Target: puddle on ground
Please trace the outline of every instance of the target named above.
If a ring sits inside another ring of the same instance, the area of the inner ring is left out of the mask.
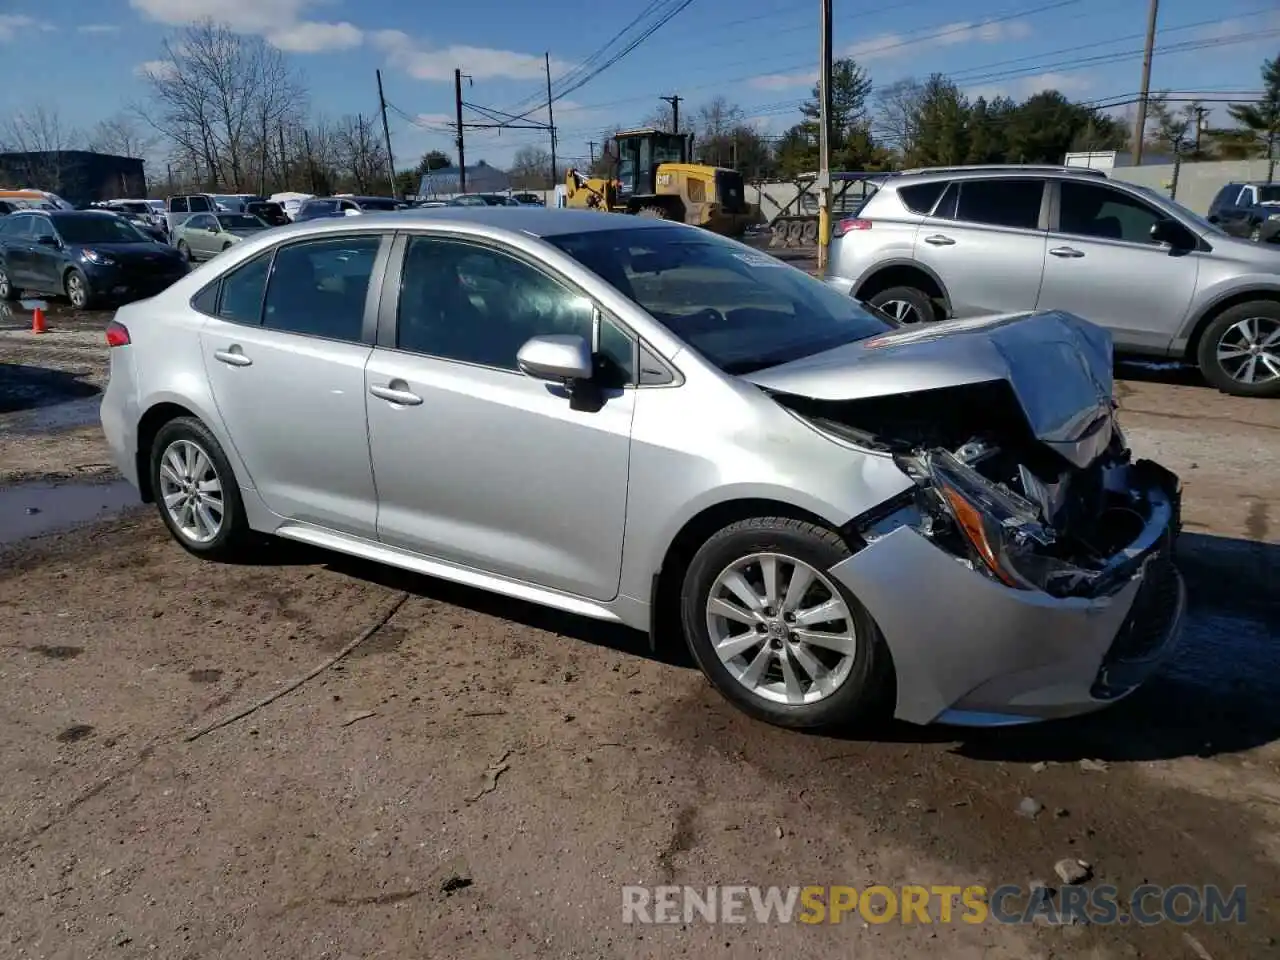
[[[101,394],[40,407],[9,415],[0,422],[0,435],[34,435],[98,424],[100,420]]]
[[[24,539],[56,532],[87,522],[108,518],[140,504],[138,492],[124,480],[104,484],[31,482],[0,489],[0,545],[6,545]]]

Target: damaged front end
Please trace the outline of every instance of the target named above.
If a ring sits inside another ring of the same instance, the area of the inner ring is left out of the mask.
[[[899,677],[898,717],[916,722],[1022,722],[1092,710],[1135,689],[1170,649],[1184,611],[1184,591],[1171,557],[1181,521],[1178,477],[1151,461],[1134,459],[1116,422],[1110,387],[1110,356],[1082,321],[1061,314],[996,320],[966,332],[914,334],[894,350],[866,343],[844,362],[844,384],[838,382],[835,363],[769,371],[755,381],[793,415],[837,444],[891,458],[914,483],[908,491],[849,523],[848,538],[865,546],[831,571],[868,606],[886,636]],[[924,389],[889,392],[890,372],[901,382],[909,372]]]

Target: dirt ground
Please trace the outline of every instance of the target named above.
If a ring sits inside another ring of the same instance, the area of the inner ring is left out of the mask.
[[[1280,956],[1280,652],[1280,404],[1227,399],[1184,372],[1119,365],[1122,422],[1134,447],[1183,475],[1187,525],[1180,560],[1190,588],[1191,620],[1177,661],[1129,701],[1084,720],[982,734],[891,725],[862,741],[780,731],[746,719],[722,701],[672,644],[651,655],[644,636],[332,555],[277,544],[252,565],[202,564],[173,544],[148,508],[0,549],[0,957],[306,958],[783,956],[907,958],[1249,960]],[[1068,856],[1090,863],[1093,884],[1248,887],[1246,923],[1135,925],[870,924],[850,917],[841,925],[623,924],[623,884],[1059,885],[1053,865]],[[105,376],[104,315],[54,316],[52,332],[32,338],[19,316],[0,326],[0,529],[40,507],[58,523],[58,489],[115,489],[92,409]],[[299,679],[388,615],[385,624],[345,659],[258,712],[192,740],[187,737]]]

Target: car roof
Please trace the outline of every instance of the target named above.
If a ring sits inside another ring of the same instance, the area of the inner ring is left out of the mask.
[[[1093,182],[1107,178],[1104,171],[1094,168],[1041,165],[1018,165],[1014,164],[961,167],[946,167],[910,169],[887,175],[881,186],[900,186],[905,179],[913,182],[930,180],[987,179],[1011,176],[1046,177],[1087,180]]]
[[[452,224],[481,226],[539,237],[623,229],[636,230],[667,228],[699,230],[674,221],[633,217],[615,213],[523,206],[443,206],[373,213],[359,218],[361,228],[385,224],[390,227],[439,226]],[[348,219],[309,221],[278,229],[299,233],[326,232],[352,229],[353,225]]]

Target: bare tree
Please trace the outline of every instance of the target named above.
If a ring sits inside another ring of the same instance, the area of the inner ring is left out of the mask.
[[[696,128],[699,138],[703,141],[724,137],[743,121],[745,114],[741,107],[728,101],[723,95],[714,98],[699,108],[697,116]]]
[[[165,42],[162,57],[144,73],[156,110],[137,111],[156,131],[173,143],[178,153],[198,160],[209,183],[243,191],[267,162],[267,143],[272,127],[289,116],[300,114],[305,100],[301,83],[290,70],[283,54],[259,37],[249,37],[205,19],[190,26],[179,37]]]
[[[64,187],[63,180],[67,170],[65,153],[78,147],[82,138],[78,132],[63,125],[57,109],[38,104],[29,109],[16,112],[0,125],[0,145],[5,151],[24,155],[22,159],[10,166],[27,179],[27,185],[56,192]]]
[[[530,145],[522,147],[516,151],[509,169],[510,178],[513,187],[527,189],[550,189],[553,185],[551,178],[551,155],[546,149]]]
[[[670,104],[664,102],[661,106],[656,108],[647,115],[641,124],[646,127],[652,127],[664,131],[672,131],[674,124],[673,110]]]
[[[357,193],[368,193],[376,183],[384,180],[387,164],[384,148],[373,119],[362,114],[344,116],[335,129],[333,145],[338,169],[348,177]]]
[[[918,121],[923,99],[923,86],[915,79],[904,79],[896,82],[877,91],[875,95],[876,104],[875,127],[877,135],[890,147],[899,151],[905,156],[913,153],[920,134]]]
[[[119,113],[99,122],[94,128],[88,140],[89,150],[112,155],[144,159],[157,145],[158,137],[143,130],[133,118],[124,113]]]

